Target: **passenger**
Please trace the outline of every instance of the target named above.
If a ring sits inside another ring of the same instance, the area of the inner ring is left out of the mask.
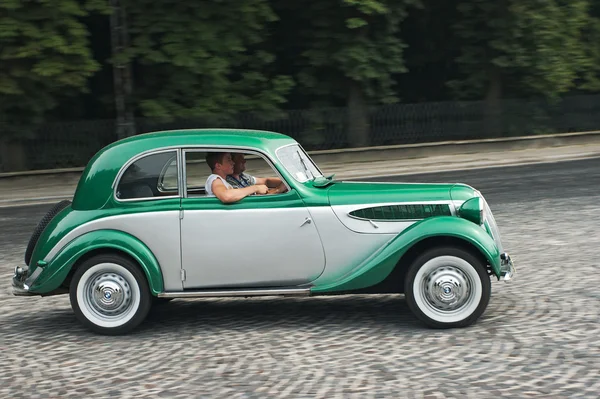
[[[227,182],[234,188],[242,188],[257,184],[266,185],[269,189],[268,194],[274,194],[286,192],[287,188],[281,179],[277,177],[269,177],[265,178],[257,177],[245,173],[246,167],[246,161],[243,153],[232,153],[232,159],[234,163],[233,173],[229,174],[226,178]]]
[[[207,179],[205,185],[205,189],[208,196],[216,196],[222,203],[232,203],[240,200],[249,195],[256,194],[267,194],[268,186],[261,184],[254,184],[242,188],[236,189],[229,184],[226,180],[227,175],[232,174],[234,164],[231,158],[231,154],[227,152],[219,153],[209,153],[206,157],[206,162],[211,169],[212,173]]]

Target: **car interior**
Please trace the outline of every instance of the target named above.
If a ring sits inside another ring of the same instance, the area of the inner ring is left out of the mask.
[[[117,199],[122,200],[141,199],[178,196],[178,176],[177,155],[176,151],[168,151],[148,155],[137,160],[129,166],[123,174],[118,184],[116,194]],[[206,196],[204,184],[212,172],[205,161],[208,151],[186,150],[184,154],[185,164],[185,185],[188,197],[199,197]],[[270,165],[262,157],[245,153],[246,172],[258,176],[276,176],[277,174]]]

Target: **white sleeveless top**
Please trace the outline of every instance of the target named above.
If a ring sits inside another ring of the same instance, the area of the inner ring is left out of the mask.
[[[228,189],[233,189],[233,187],[224,179],[220,176],[216,174],[211,174],[207,179],[206,183],[205,184],[205,189],[207,196],[215,196],[213,192],[212,191],[212,184],[216,179],[220,179],[223,183]]]

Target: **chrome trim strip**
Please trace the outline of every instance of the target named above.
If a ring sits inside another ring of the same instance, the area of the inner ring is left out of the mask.
[[[246,289],[224,290],[204,290],[180,292],[163,292],[158,294],[158,297],[163,298],[189,298],[212,297],[228,297],[251,296],[309,296],[311,288],[281,288],[279,289]]]
[[[177,151],[178,175],[178,189],[179,197],[182,198],[182,197],[185,193],[184,192],[185,187],[184,185],[183,174],[185,170],[183,166],[183,152],[181,148],[180,147]]]
[[[275,166],[279,163],[274,160],[278,160],[277,156],[273,159],[266,153],[261,150],[252,147],[232,145],[178,145],[174,146],[167,146],[145,151],[137,154],[126,162],[120,169],[112,183],[111,187],[113,191],[113,199],[118,202],[123,202],[123,203],[139,201],[160,200],[178,198],[187,198],[185,165],[185,157],[180,155],[186,151],[209,151],[234,149],[260,156],[271,168],[284,183],[289,191],[291,191],[291,187],[289,183]],[[138,160],[147,156],[166,152],[175,151],[179,163],[180,160],[181,169],[178,170],[181,180],[181,184],[179,194],[175,196],[152,197],[125,199],[118,199],[116,194],[118,183],[129,166]]]
[[[248,147],[243,147],[235,145],[221,146],[223,145],[174,145],[170,146],[159,147],[141,152],[137,154],[124,163],[115,177],[112,183],[111,188],[115,188],[120,180],[121,176],[130,165],[141,158],[155,153],[159,153],[171,151],[175,150],[176,151],[186,148],[203,149],[203,148],[210,149],[221,149],[230,148],[243,149]],[[193,128],[188,130],[194,130]]]
[[[181,186],[180,197],[183,198],[188,198],[187,191],[187,151],[183,149],[180,149],[181,153],[182,164],[181,165]]]

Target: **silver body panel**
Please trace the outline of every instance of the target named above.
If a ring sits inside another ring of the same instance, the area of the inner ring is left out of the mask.
[[[308,210],[304,207],[263,209],[185,210],[181,224],[182,267],[187,275],[183,285],[187,289],[194,289],[220,287],[258,287],[291,286],[305,284],[315,280],[325,269],[325,254],[319,235]]]
[[[370,234],[358,233],[349,229],[340,222],[333,209],[327,205],[323,207],[311,207],[309,209],[322,240],[327,261],[324,272],[312,284],[317,284],[323,280],[329,281],[334,278],[340,278],[352,272],[377,252],[381,247],[394,238],[397,234]]]
[[[119,230],[130,234],[145,244],[155,256],[162,270],[165,290],[182,290],[181,272],[180,241],[179,210],[172,211],[146,212],[126,215],[112,216],[89,222],[76,228],[64,236],[50,252],[45,259],[48,263],[66,245],[75,238],[92,231],[106,229]]]
[[[348,275],[365,263],[399,233],[417,221],[375,221],[375,225],[368,220],[359,219],[348,215],[351,210],[363,208],[364,204],[314,207],[205,210],[184,210],[181,220],[179,210],[142,213],[109,217],[90,222],[75,229],[63,237],[44,260],[49,262],[69,242],[79,236],[95,230],[106,229],[119,230],[130,234],[144,243],[155,255],[162,271],[165,290],[173,295],[184,290],[208,290],[216,288],[251,288],[288,287],[309,284],[316,285],[323,281],[331,281]],[[221,295],[214,292],[207,292],[208,296]]]

